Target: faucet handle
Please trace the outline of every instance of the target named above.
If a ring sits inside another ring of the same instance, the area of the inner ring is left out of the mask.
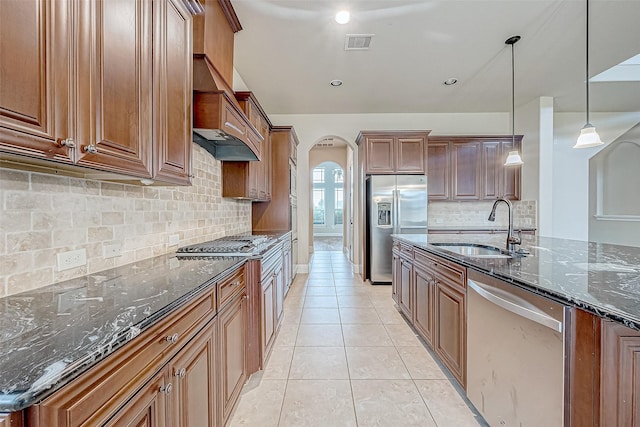
[[[508,237],[508,242],[511,244],[515,245],[519,245],[522,243],[521,230],[518,230],[517,232],[518,236],[517,237],[513,236]]]

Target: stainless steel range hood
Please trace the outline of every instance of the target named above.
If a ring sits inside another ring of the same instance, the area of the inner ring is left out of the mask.
[[[240,107],[231,89],[226,83],[214,66],[204,54],[194,54],[193,71],[194,75],[193,84],[194,89],[193,98],[193,140],[219,160],[234,161],[253,161],[260,160],[260,150],[263,140],[262,136],[249,121]]]

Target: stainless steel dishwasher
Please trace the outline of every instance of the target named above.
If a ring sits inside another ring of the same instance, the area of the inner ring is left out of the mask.
[[[469,270],[468,277],[467,312],[467,397],[492,427],[511,426],[517,427],[538,426],[552,427],[563,426],[564,381],[564,324],[569,312],[562,305],[484,274]]]

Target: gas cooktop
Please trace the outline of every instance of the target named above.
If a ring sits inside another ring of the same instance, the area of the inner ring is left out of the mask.
[[[179,255],[183,255],[205,257],[209,256],[213,257],[228,256],[251,256],[259,254],[267,248],[276,239],[263,235],[233,235],[214,240],[200,243],[179,248],[176,253]]]

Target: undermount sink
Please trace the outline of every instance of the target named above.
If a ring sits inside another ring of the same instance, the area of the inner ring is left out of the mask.
[[[432,245],[444,250],[456,253],[467,257],[476,258],[512,258],[511,254],[505,250],[496,247],[471,243],[431,243]]]

